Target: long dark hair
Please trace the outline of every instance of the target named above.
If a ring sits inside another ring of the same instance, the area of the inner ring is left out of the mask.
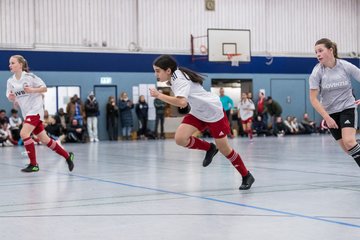
[[[332,47],[333,51],[333,54],[336,59],[339,59],[338,54],[337,45],[336,43],[331,41],[332,40],[325,38],[323,38],[319,40],[315,43],[315,47],[317,45],[324,44],[324,45],[327,49],[331,49]]]
[[[184,67],[178,67],[178,65],[175,59],[169,55],[162,55],[160,56],[154,60],[153,65],[160,68],[166,71],[169,67],[171,71],[171,73],[173,73],[178,69],[183,73],[187,79],[192,81],[193,82],[198,83],[202,85],[204,80],[204,76],[196,72]]]

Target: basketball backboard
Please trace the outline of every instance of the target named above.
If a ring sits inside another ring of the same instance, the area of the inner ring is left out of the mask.
[[[207,29],[208,51],[208,61],[213,62],[251,62],[250,34],[250,30],[242,29],[218,29],[211,28]]]

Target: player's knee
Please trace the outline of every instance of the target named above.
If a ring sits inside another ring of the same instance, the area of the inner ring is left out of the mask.
[[[344,137],[346,138],[343,137],[342,139],[344,146],[346,149],[350,149],[352,148],[357,144],[355,139],[351,137],[352,138],[348,138]]]
[[[20,137],[23,139],[29,138],[30,136],[30,134],[24,131],[21,131],[20,133]]]
[[[187,137],[182,136],[178,134],[175,135],[175,140],[176,144],[182,146],[186,146],[189,140]]]

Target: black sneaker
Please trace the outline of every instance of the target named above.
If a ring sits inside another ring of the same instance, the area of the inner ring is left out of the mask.
[[[28,164],[26,168],[21,169],[22,172],[37,172],[39,171],[39,167],[38,164],[34,165]]]
[[[66,161],[68,165],[69,171],[71,172],[73,170],[74,166],[73,159],[74,161],[74,154],[71,152],[69,152],[69,156],[66,160]]]
[[[206,153],[206,155],[203,161],[203,167],[207,167],[212,161],[213,157],[217,154],[218,150],[215,144],[214,143],[210,143],[210,148]]]
[[[249,171],[248,174],[244,177],[243,178],[241,186],[240,185],[239,190],[246,190],[250,189],[255,180],[255,179]]]

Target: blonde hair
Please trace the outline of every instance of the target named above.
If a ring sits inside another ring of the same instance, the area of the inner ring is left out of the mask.
[[[22,63],[22,70],[26,72],[29,72],[30,71],[28,63],[26,59],[21,55],[14,55],[10,57],[15,58],[16,58],[21,65]]]
[[[126,92],[122,92],[120,95],[120,98],[123,99],[124,99],[126,93],[127,96],[127,93]]]

